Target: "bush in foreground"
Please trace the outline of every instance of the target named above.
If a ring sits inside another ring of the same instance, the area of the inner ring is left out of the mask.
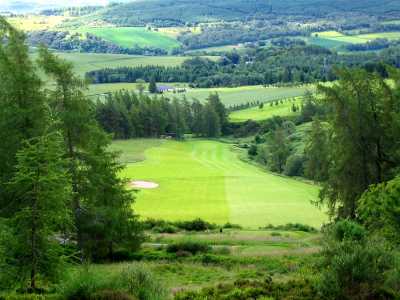
[[[96,300],[105,299],[110,300],[114,299],[123,300],[162,300],[167,298],[167,292],[157,279],[153,275],[144,265],[139,263],[130,265],[125,269],[119,272],[110,274],[86,267],[76,272],[71,272],[59,287],[58,293],[62,299],[73,300]]]

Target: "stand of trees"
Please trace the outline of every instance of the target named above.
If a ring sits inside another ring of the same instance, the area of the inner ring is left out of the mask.
[[[203,104],[196,100],[191,103],[185,100],[171,99],[156,96],[152,97],[142,94],[130,93],[126,91],[121,91],[111,95],[104,101],[98,101],[96,105],[96,118],[105,131],[113,134],[114,138],[121,139],[126,139],[138,137],[158,137],[166,135],[180,139],[184,138],[184,133],[191,133],[199,137],[217,137],[224,133],[228,130],[227,113],[217,94],[211,94],[205,104]]]
[[[224,86],[261,85],[284,83],[290,84],[297,83],[306,83],[335,80],[338,78],[333,70],[335,65],[352,67],[356,66],[366,68],[371,71],[379,71],[382,75],[386,76],[383,62],[393,66],[400,67],[400,51],[398,47],[386,49],[379,53],[346,54],[342,55],[317,46],[293,45],[289,47],[278,47],[250,50],[244,54],[233,53],[216,62],[198,57],[187,60],[179,67],[146,66],[96,70],[86,73],[87,77],[94,83],[134,82],[138,79],[143,79],[148,82],[153,79],[158,82],[184,82],[189,83],[194,87],[206,88]]]
[[[0,289],[5,289],[36,292],[45,282],[56,281],[63,268],[67,254],[82,260],[112,259],[118,249],[136,250],[144,238],[136,216],[131,207],[134,201],[132,193],[125,188],[125,182],[119,178],[118,174],[122,167],[118,162],[116,154],[109,151],[110,138],[96,123],[92,102],[83,96],[84,82],[74,75],[70,64],[58,59],[45,49],[40,50],[38,61],[34,64],[30,59],[24,36],[9,25],[4,19],[0,18],[0,134],[3,141],[0,147]],[[40,66],[41,70],[56,84],[52,91],[46,90],[36,67]]]

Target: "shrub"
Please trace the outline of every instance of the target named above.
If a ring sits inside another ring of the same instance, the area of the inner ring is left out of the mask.
[[[98,273],[89,268],[85,267],[82,270],[68,274],[67,278],[65,278],[59,288],[59,293],[63,299],[72,300],[90,300],[93,295],[101,290],[105,290],[112,287],[108,285],[109,282]]]
[[[225,223],[223,226],[224,229],[242,229],[242,226],[241,226],[237,224],[233,224],[228,222],[229,223]]]
[[[324,299],[395,299],[396,295],[389,290],[385,291],[383,289],[388,279],[388,275],[394,267],[394,257],[392,252],[388,251],[384,241],[372,239],[368,237],[364,228],[358,224],[351,221],[340,221],[328,229],[325,239],[322,254],[322,261],[320,267],[322,271],[318,279],[316,286],[320,296]]]
[[[170,224],[166,224],[164,225],[153,227],[153,229],[152,230],[157,233],[168,233],[170,234],[178,232],[178,228],[175,226]]]
[[[165,300],[167,297],[167,291],[161,284],[145,266],[138,263],[137,265],[129,267],[122,272],[120,276],[120,285],[124,286],[129,294],[134,295],[137,299],[142,300]]]
[[[304,156],[295,154],[290,156],[289,156],[286,162],[284,170],[284,174],[288,176],[302,176],[304,172],[304,164],[305,160]]]
[[[184,251],[189,252],[194,255],[198,253],[204,253],[209,252],[211,248],[207,244],[195,241],[182,241],[184,242],[179,242],[167,245],[167,252],[170,253],[176,253],[180,251]]]
[[[104,299],[111,300],[131,300],[135,299],[140,300],[165,300],[167,294],[164,288],[142,264],[135,264],[118,273],[112,274],[97,272],[93,269],[87,267],[77,272],[70,273],[60,286],[58,292],[62,299],[73,300],[100,300]]]
[[[214,224],[212,224],[199,218],[191,221],[179,221],[174,223],[175,226],[181,229],[188,231],[203,231],[215,229],[218,227]]]
[[[308,225],[297,223],[287,223],[289,224],[281,225],[277,225],[275,226],[271,224],[268,224],[267,226],[259,228],[262,229],[274,230],[289,231],[297,231],[308,232],[312,233],[317,232],[317,229]]]

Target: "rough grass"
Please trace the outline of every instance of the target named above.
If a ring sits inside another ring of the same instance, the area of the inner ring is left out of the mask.
[[[78,32],[83,33],[90,33],[123,47],[131,48],[136,46],[143,47],[150,47],[159,48],[167,50],[171,50],[180,46],[180,43],[174,38],[168,35],[162,33],[158,31],[150,30],[144,27],[83,27],[78,29]]]
[[[160,185],[159,189],[149,190],[141,190],[137,195],[135,209],[144,218],[150,217],[158,219],[177,220],[191,220],[199,217],[211,222],[222,224],[228,222],[254,228],[271,224],[301,223],[318,227],[326,220],[325,214],[313,206],[310,202],[317,199],[318,187],[302,182],[268,173],[239,159],[237,153],[233,151],[231,145],[213,141],[197,140],[182,142],[166,141],[157,147],[148,148],[145,152],[146,160],[138,163],[130,164],[121,176],[131,179],[153,181]],[[126,142],[126,150],[131,145],[133,150],[145,140],[133,140]]]
[[[273,101],[265,103],[263,108],[261,109],[257,106],[250,108],[242,110],[232,112],[229,116],[230,122],[243,122],[248,120],[252,120],[257,121],[264,120],[270,118],[274,116],[291,116],[297,113],[292,111],[292,105],[295,104],[300,107],[301,101],[299,98],[296,98],[296,101],[289,101],[285,98],[284,103],[279,103],[277,106]],[[271,102],[274,105],[270,106]]]

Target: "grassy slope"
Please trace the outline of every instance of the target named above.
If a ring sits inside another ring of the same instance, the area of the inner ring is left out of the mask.
[[[85,33],[87,32],[93,34],[123,47],[130,48],[134,47],[136,45],[142,47],[153,47],[168,50],[175,48],[180,46],[180,43],[175,39],[165,34],[159,32],[147,30],[145,27],[83,27],[78,30],[78,32]]]
[[[55,53],[60,57],[66,59],[74,65],[74,70],[78,75],[83,76],[86,72],[103,68],[113,68],[126,66],[129,67],[133,67],[143,65],[177,66],[187,59],[186,57],[176,56],[137,56],[133,55],[111,54],[78,53],[72,52],[70,53],[62,52]],[[36,58],[36,54],[32,54],[33,58]]]
[[[304,95],[304,94],[307,89],[311,90],[315,89],[313,85],[304,85],[306,86],[294,87],[271,87],[265,88],[261,86],[245,86],[233,88],[202,88],[197,89],[187,88],[187,93],[176,94],[169,92],[164,93],[165,96],[170,98],[175,97],[181,97],[186,96],[186,98],[190,100],[195,98],[203,102],[205,102],[210,93],[218,93],[223,103],[227,106],[255,101],[266,102],[274,100],[296,97]],[[109,92],[113,92],[124,89],[127,90],[136,90],[136,83],[115,83],[113,84],[101,84],[91,85],[89,89],[89,94],[97,94]],[[183,87],[187,86],[185,83],[165,83],[165,85]]]
[[[270,118],[274,116],[290,116],[295,114],[291,109],[293,104],[300,105],[300,100],[297,99],[296,101],[286,101],[282,104],[270,106],[267,102],[261,110],[258,106],[242,110],[232,112],[229,116],[230,121],[235,122],[243,122],[248,120],[252,120],[257,121],[264,120]]]
[[[227,106],[255,101],[266,102],[273,100],[302,96],[307,89],[313,89],[313,85],[306,85],[298,87],[297,86],[291,87],[269,87],[265,88],[262,86],[246,86],[234,88],[221,88],[199,89],[189,89],[185,96],[190,99],[195,98],[201,101],[205,101],[209,94],[216,92],[218,93],[223,103]],[[165,94],[169,96],[169,93]]]
[[[128,165],[127,169],[123,172],[123,176],[131,179],[150,180],[161,184],[158,189],[140,191],[135,207],[138,213],[145,217],[161,218],[170,220],[191,219],[198,217],[217,223],[231,222],[254,228],[268,224],[282,224],[290,222],[296,222],[308,224],[314,226],[319,226],[326,219],[323,213],[310,204],[310,200],[315,200],[318,193],[318,188],[312,185],[268,173],[256,167],[241,161],[230,145],[212,141],[202,141],[198,140],[184,142],[164,141],[160,147],[151,148],[144,151],[147,159],[142,162]],[[136,152],[137,145],[147,143],[148,139],[125,142],[124,149],[130,144],[132,151]],[[115,142],[116,146],[122,142]]]

